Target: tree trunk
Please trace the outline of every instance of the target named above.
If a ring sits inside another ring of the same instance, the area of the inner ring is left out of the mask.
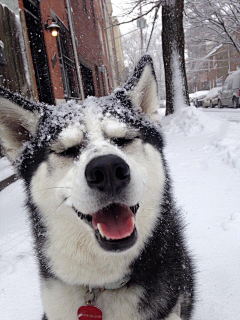
[[[163,56],[165,73],[166,95],[166,115],[173,114],[176,109],[178,101],[175,101],[176,95],[176,79],[174,79],[176,64],[174,60],[175,58],[178,62],[181,80],[180,87],[182,94],[182,98],[183,102],[189,105],[188,89],[187,85],[187,81],[184,56],[185,44],[184,39],[183,20],[184,0],[164,0],[162,11],[162,22],[163,26],[162,31],[162,40]]]

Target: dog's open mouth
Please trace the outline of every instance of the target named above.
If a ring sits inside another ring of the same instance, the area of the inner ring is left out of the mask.
[[[96,238],[102,248],[108,251],[122,251],[128,249],[133,246],[136,242],[137,238],[137,231],[135,227],[135,215],[140,205],[138,205],[131,207],[125,205],[119,204],[114,203],[105,208],[103,208],[97,212],[90,215],[85,215],[80,212],[74,208],[75,211],[81,219],[85,220],[88,223],[94,228]]]

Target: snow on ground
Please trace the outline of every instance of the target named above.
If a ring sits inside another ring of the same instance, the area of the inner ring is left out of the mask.
[[[22,320],[41,320],[42,309],[40,300],[39,285],[36,262],[31,241],[30,230],[24,205],[25,196],[22,188],[21,181],[17,181],[5,189],[0,194],[0,301],[1,319],[6,320],[11,320],[15,319]]]
[[[195,117],[190,118],[178,116],[168,123],[165,118],[163,122],[168,144],[166,150],[166,154],[175,184],[175,192],[179,203],[182,207],[187,225],[189,243],[194,254],[197,270],[197,299],[195,315],[192,319],[201,320],[231,320],[239,318],[240,306],[239,300],[240,294],[239,280],[240,262],[240,199],[239,195],[240,185],[240,129],[239,125],[205,114],[198,110],[188,110],[182,114],[199,114],[198,122]],[[224,151],[221,144],[225,145]],[[189,131],[185,132],[188,126]]]
[[[8,161],[5,157],[0,159],[0,181],[4,180],[5,179],[13,174],[14,174],[14,170],[11,165],[9,161]]]
[[[239,276],[240,272],[240,199],[239,195],[240,185],[240,127],[237,123],[231,122],[215,113],[208,112],[204,114],[201,110],[190,107],[179,111],[177,115],[162,119],[162,126],[167,140],[166,155],[174,182],[175,195],[183,210],[183,215],[187,225],[188,243],[193,253],[197,270],[197,301],[193,320],[234,320],[239,319],[240,309],[239,299],[240,295]],[[42,312],[37,271],[25,209],[23,208],[24,198],[21,182],[17,181],[0,193],[0,301],[1,319],[8,320],[16,319],[21,320],[39,320]],[[7,161],[2,159],[0,163],[0,170],[7,171]],[[163,116],[163,108],[159,111]]]
[[[215,114],[216,117],[223,119],[225,119],[232,122],[239,123],[240,121],[240,109],[225,108],[221,109],[217,108],[205,108],[201,110],[207,113],[211,112],[209,113]]]

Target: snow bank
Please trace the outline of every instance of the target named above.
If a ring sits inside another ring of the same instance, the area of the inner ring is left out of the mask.
[[[240,141],[237,145],[235,140],[227,138],[217,142],[213,145],[220,155],[223,161],[232,166],[236,168],[240,169]]]
[[[239,170],[240,172],[240,129],[238,125],[232,124],[231,124],[230,128],[226,127],[224,131],[224,136],[221,138],[216,138],[209,147],[205,147],[208,152],[212,152],[213,151],[217,152],[221,160],[225,163]]]
[[[165,131],[169,133],[180,134],[188,136],[192,136],[197,135],[201,133],[211,133],[215,132],[221,125],[221,120],[220,120],[213,116],[206,115],[200,110],[192,106],[190,107],[186,106],[182,108],[176,113],[163,118],[162,123]]]
[[[225,163],[239,170],[240,170],[240,128],[238,124],[228,121],[210,113],[206,113],[201,110],[194,107],[188,107],[186,106],[175,113],[175,114],[167,116],[163,116],[163,112],[161,108],[158,114],[160,114],[163,131],[168,134],[174,134],[183,135],[187,137],[196,137],[200,135],[209,135],[208,144],[204,145],[203,152],[213,152],[217,153],[221,160]]]

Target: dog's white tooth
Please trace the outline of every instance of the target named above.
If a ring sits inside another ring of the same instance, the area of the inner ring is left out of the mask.
[[[98,231],[99,229],[100,234],[102,237],[106,237],[103,232],[102,227],[101,229],[101,225],[99,222],[97,225]]]
[[[132,220],[134,226],[135,224],[135,217],[132,217]]]

